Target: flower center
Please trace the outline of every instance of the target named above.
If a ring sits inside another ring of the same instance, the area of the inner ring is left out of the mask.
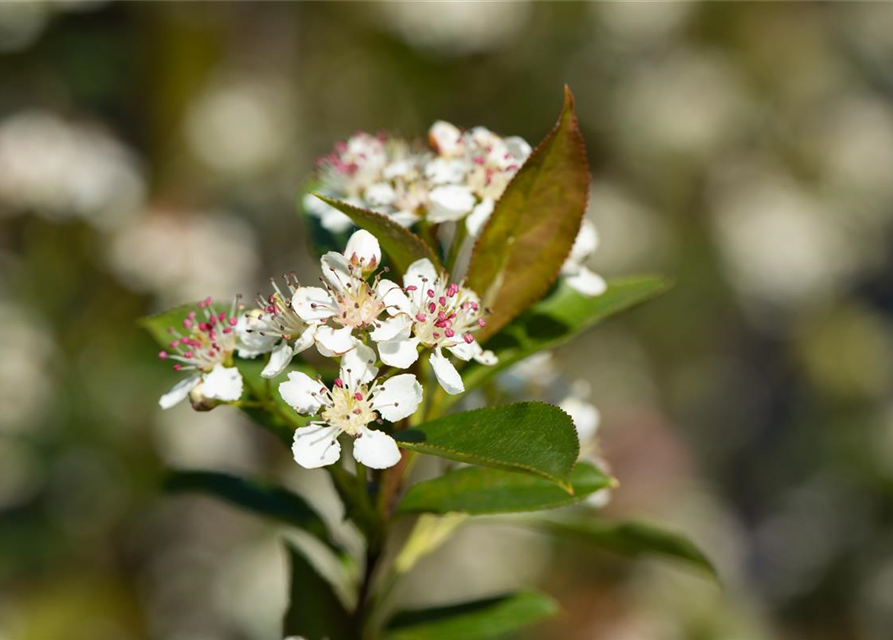
[[[455,283],[448,284],[445,278],[438,278],[434,283],[424,280],[420,289],[414,286],[406,287],[415,311],[413,329],[414,333],[425,346],[432,347],[440,346],[447,347],[453,346],[463,341],[470,344],[475,340],[471,333],[486,324],[476,297],[471,291],[460,287]]]
[[[361,329],[370,326],[380,315],[385,310],[385,305],[368,284],[360,278],[354,277],[346,286],[344,292],[335,295],[338,312],[334,319],[341,325]]]
[[[234,329],[238,321],[237,313],[241,310],[236,299],[229,313],[216,311],[210,297],[198,303],[198,308],[205,319],[200,318],[197,311],[190,311],[182,323],[185,334],[172,327],[167,330],[175,338],[169,345],[169,351],[159,352],[159,359],[171,359],[175,361],[174,370],[197,370],[209,373],[217,363],[225,363],[230,357],[236,345],[236,335]]]
[[[359,433],[359,429],[377,419],[377,415],[371,406],[369,395],[366,386],[360,386],[352,391],[345,386],[340,386],[336,384],[330,392],[331,404],[321,412],[322,419],[329,424],[354,437]]]

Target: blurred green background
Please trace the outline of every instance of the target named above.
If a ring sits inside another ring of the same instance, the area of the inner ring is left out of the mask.
[[[606,276],[658,270],[678,280],[672,293],[601,327],[557,355],[561,372],[588,380],[602,416],[602,450],[622,483],[607,512],[668,523],[700,543],[720,567],[724,589],[665,562],[624,560],[504,527],[470,526],[416,570],[400,596],[407,603],[441,601],[535,584],[558,596],[565,614],[527,637],[575,640],[887,640],[893,636],[893,300],[893,6],[884,4],[644,3],[113,3],[82,1],[0,2],[0,640],[267,640],[276,638],[286,583],[277,528],[207,499],[163,496],[159,485],[168,467],[210,468],[278,478],[338,519],[326,474],[302,473],[276,441],[232,411],[158,410],[157,397],[177,379],[135,325],[136,317],[202,296],[255,295],[267,276],[293,269],[312,279],[315,265],[293,201],[315,158],[359,128],[421,137],[435,118],[540,140],[559,112],[563,82],[573,89],[594,175],[590,212],[603,242],[591,265]]]

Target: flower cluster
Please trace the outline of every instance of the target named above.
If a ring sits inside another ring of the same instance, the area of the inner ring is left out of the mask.
[[[422,399],[423,390],[413,373],[396,373],[414,366],[424,348],[430,351],[428,359],[435,377],[447,394],[464,392],[461,375],[443,350],[461,360],[494,364],[497,358],[478,344],[473,333],[487,322],[477,294],[439,272],[428,259],[418,260],[407,269],[402,286],[383,277],[381,248],[376,238],[362,229],[352,234],[343,253],[329,252],[322,256],[320,286],[302,286],[293,274],[286,274],[283,287],[272,279],[272,294],[257,297],[257,307],[245,310],[235,303],[229,313],[217,312],[209,299],[199,303],[200,318],[194,310],[182,321],[184,333],[171,327],[173,342],[159,357],[176,360],[175,369],[195,371],[161,398],[161,407],[168,408],[191,395],[194,407],[210,407],[209,401],[239,401],[243,390],[242,376],[233,364],[233,354],[241,358],[267,357],[261,376],[272,379],[285,371],[295,355],[314,346],[321,356],[340,359],[340,371],[331,388],[301,372],[292,371],[278,389],[283,399],[301,415],[319,417],[296,431],[293,451],[296,462],[309,469],[334,463],[340,456],[339,434],[355,437],[354,457],[371,468],[392,467],[400,458],[395,441],[382,431],[367,427],[383,419],[395,423],[414,414]],[[388,366],[391,375],[379,377],[380,365]]]
[[[454,254],[458,257],[452,273],[463,273],[475,241],[509,183],[532,152],[530,145],[519,136],[503,137],[481,126],[464,131],[446,121],[437,121],[430,127],[428,135],[429,148],[417,148],[402,139],[359,132],[346,141],[336,144],[332,152],[318,160],[319,192],[332,197],[388,216],[403,226],[410,227],[420,220],[447,227],[440,236],[445,251],[449,251],[453,242],[461,242]],[[597,247],[597,234],[591,222],[584,221],[573,250],[561,272],[567,283],[582,293],[592,296],[601,294],[606,288],[603,279],[586,268],[585,263]],[[349,230],[353,225],[348,216],[312,195],[306,195],[303,204],[308,213],[318,218],[324,228],[337,233]],[[460,234],[450,224],[463,222],[465,227]]]
[[[503,138],[481,126],[464,132],[444,121],[438,121],[429,130],[429,149],[416,149],[404,140],[359,132],[345,142],[338,143],[332,152],[317,161],[322,193],[383,214],[408,227],[423,218],[435,224],[466,219],[470,232],[475,235],[493,210],[494,204],[531,152],[531,146],[519,137]],[[319,217],[324,227],[335,232],[348,230],[352,223],[344,214],[310,196],[304,201],[309,213]]]

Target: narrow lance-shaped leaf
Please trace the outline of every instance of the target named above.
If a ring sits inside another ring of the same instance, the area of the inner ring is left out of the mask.
[[[288,543],[287,548],[291,572],[289,596],[289,603],[283,621],[283,637],[298,636],[306,640],[352,640],[356,637],[351,627],[352,619],[330,583],[318,573],[301,552]]]
[[[325,523],[312,507],[300,496],[282,487],[258,482],[219,472],[207,471],[173,471],[165,482],[165,489],[170,492],[180,493],[195,492],[218,498],[263,517],[271,518],[306,531],[334,549],[338,548],[333,541]]]
[[[570,417],[558,407],[538,402],[525,402],[492,408],[486,408],[450,415],[398,433],[396,437],[399,447],[467,463],[533,474],[555,483],[569,492],[573,491],[569,476],[579,453],[579,444],[575,428]]]
[[[574,491],[573,496],[547,480],[535,476],[496,469],[477,467],[464,468],[440,477],[413,485],[405,494],[398,506],[397,514],[426,513],[444,514],[454,512],[479,515],[542,510],[574,505],[598,490],[614,485],[614,481],[588,462],[580,462],[573,469],[570,478]]]
[[[475,388],[516,363],[540,351],[557,347],[606,318],[635,306],[668,290],[672,284],[668,279],[658,276],[639,276],[611,280],[606,292],[596,297],[585,296],[564,284],[557,287],[556,291],[513,322],[487,343],[487,348],[492,349],[499,359],[495,365],[487,366],[471,363],[464,368],[462,373],[466,391]]]
[[[531,591],[523,591],[456,605],[400,612],[388,624],[385,634],[386,640],[484,640],[501,637],[555,615],[558,611],[557,603],[546,595]]]
[[[555,127],[536,148],[506,188],[476,243],[468,272],[468,286],[481,295],[486,305],[492,309],[487,326],[478,332],[478,339],[484,341],[541,298],[549,291],[572,247],[578,233],[587,204],[590,179],[584,143],[574,111],[574,99],[569,89],[565,87],[564,105]]]
[[[633,557],[648,555],[658,555],[682,561],[708,573],[715,578],[717,574],[710,560],[688,539],[682,535],[656,526],[640,522],[622,521],[614,521],[594,518],[576,519],[544,519],[536,521],[537,525],[557,535],[575,539],[585,543]]]
[[[412,232],[384,215],[365,209],[319,194],[315,194],[318,198],[347,215],[359,227],[371,233],[378,239],[383,250],[390,258],[396,268],[403,274],[414,261],[423,258],[427,258],[439,269],[439,261],[436,255],[424,241]]]

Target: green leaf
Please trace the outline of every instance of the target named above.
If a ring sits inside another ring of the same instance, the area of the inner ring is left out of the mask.
[[[317,193],[316,196],[331,206],[346,214],[358,226],[373,234],[379,241],[383,250],[390,258],[396,268],[403,274],[414,261],[423,258],[427,258],[434,264],[437,269],[441,268],[438,258],[428,245],[419,237],[412,232],[385,216],[376,212],[358,207]]]
[[[413,485],[405,494],[397,509],[398,514],[460,512],[475,515],[531,511],[568,506],[579,502],[592,493],[614,484],[613,480],[589,463],[580,462],[573,469],[570,478],[574,491],[572,496],[547,480],[534,476],[496,469],[477,467],[464,468],[440,477]]]
[[[137,321],[137,325],[146,330],[159,346],[167,348],[173,339],[168,329],[172,327],[178,330],[182,329],[182,322],[190,311],[196,310],[196,303],[191,303],[178,306],[163,312],[149,316],[142,317]]]
[[[546,595],[531,591],[523,591],[456,605],[400,612],[389,622],[385,634],[386,640],[483,640],[504,636],[555,615],[558,611],[557,603]]]
[[[333,541],[325,523],[313,508],[300,496],[282,487],[245,479],[225,473],[210,471],[178,471],[171,472],[165,481],[165,490],[175,493],[195,492],[215,497],[263,517],[270,518],[306,531],[334,549],[339,549]]]
[[[397,444],[403,448],[467,463],[533,474],[547,479],[572,492],[569,475],[579,453],[579,444],[575,428],[570,417],[558,407],[538,402],[524,402],[499,407],[478,409],[443,417],[396,434]]]
[[[351,617],[329,582],[310,564],[302,553],[291,544],[287,544],[291,570],[291,579],[289,595],[289,604],[283,619],[283,637],[299,636],[307,640],[352,640],[356,637],[351,627]]]
[[[554,534],[576,539],[585,543],[633,557],[648,555],[656,555],[670,558],[685,562],[717,578],[717,573],[711,562],[692,542],[682,535],[646,523],[627,521],[614,521],[592,518],[582,519],[540,520],[536,524]]]
[[[544,349],[553,349],[606,318],[641,303],[670,289],[671,281],[659,276],[640,276],[611,280],[606,292],[596,297],[587,296],[562,283],[551,296],[536,305],[487,342],[487,348],[493,350],[498,357],[498,362],[491,367],[470,362],[462,371],[463,381],[467,390],[475,388],[516,363]]]
[[[546,294],[554,282],[576,239],[587,204],[590,179],[584,143],[574,111],[574,99],[569,89],[565,87],[564,105],[555,127],[536,148],[506,188],[476,243],[469,267],[467,285],[480,295],[492,312],[487,319],[487,326],[478,331],[477,337],[483,342]]]

